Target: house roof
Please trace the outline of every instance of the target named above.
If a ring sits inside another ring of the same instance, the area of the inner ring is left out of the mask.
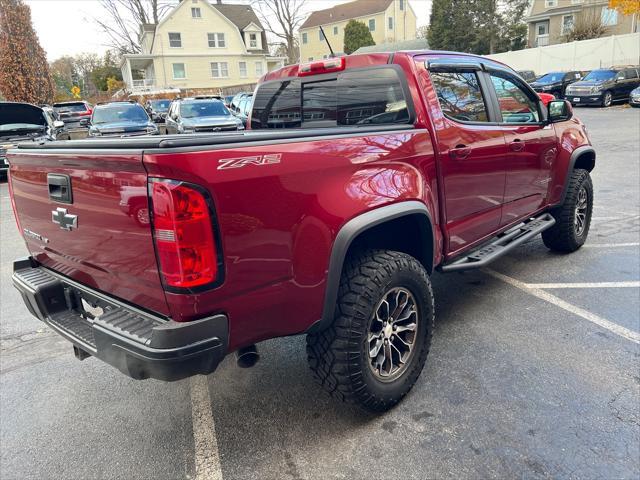
[[[341,4],[325,10],[314,11],[305,21],[300,27],[302,29],[342,21],[382,12],[386,10],[394,0],[357,0],[347,3]]]
[[[247,5],[220,3],[211,3],[211,6],[216,9],[229,20],[236,25],[241,32],[250,24],[253,23],[258,26],[263,30],[261,34],[262,38],[262,53],[269,53],[268,48],[266,34],[260,20],[251,6]]]

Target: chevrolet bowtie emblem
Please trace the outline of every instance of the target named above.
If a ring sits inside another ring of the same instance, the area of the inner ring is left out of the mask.
[[[58,208],[52,212],[52,222],[59,225],[61,229],[69,231],[77,227],[77,215],[68,214],[66,208]]]

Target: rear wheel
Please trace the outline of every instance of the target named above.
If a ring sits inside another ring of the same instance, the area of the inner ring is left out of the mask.
[[[403,253],[385,250],[370,250],[354,256],[348,260],[342,276],[333,324],[324,330],[307,336],[308,361],[316,379],[333,397],[360,405],[372,411],[384,411],[398,403],[410,390],[420,374],[429,351],[434,321],[434,301],[429,277],[423,266],[414,258]]]
[[[576,169],[571,172],[567,192],[563,204],[550,212],[556,220],[555,225],[542,233],[543,243],[552,250],[562,252],[572,252],[580,248],[586,242],[590,226],[593,204],[593,188],[589,172],[582,169]]]
[[[607,107],[611,106],[613,99],[611,92],[607,91],[603,93],[602,105],[603,107]]]

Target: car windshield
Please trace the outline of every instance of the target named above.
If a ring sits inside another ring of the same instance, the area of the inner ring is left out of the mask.
[[[552,72],[544,75],[536,80],[537,83],[554,83],[562,81],[563,78],[565,74],[562,72]]]
[[[171,102],[170,100],[153,100],[155,101],[150,101],[151,106],[154,110],[162,112],[167,111]]]
[[[593,70],[582,80],[587,81],[602,81],[611,79],[615,77],[617,71],[609,70]]]
[[[85,104],[81,102],[76,103],[68,104],[54,104],[53,106],[57,111],[62,112],[83,112],[87,110]]]
[[[134,104],[115,104],[113,105],[109,105],[97,107],[93,112],[92,123],[97,124],[121,122],[145,122],[149,120],[146,112],[140,105]]]
[[[231,114],[221,101],[199,101],[197,102],[185,102],[180,105],[180,113],[183,118],[207,117],[212,116],[227,116]]]

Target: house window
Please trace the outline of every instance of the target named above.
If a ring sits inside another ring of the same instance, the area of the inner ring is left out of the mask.
[[[260,77],[261,76],[263,75],[263,63],[261,62],[255,62],[255,68],[256,76]]]
[[[211,48],[223,48],[226,46],[224,33],[209,33],[207,34],[208,38],[208,46]]]
[[[389,17],[388,20],[388,28],[389,30],[393,30],[393,17]]]
[[[375,31],[375,19],[369,19],[368,23],[368,27],[371,32]]]
[[[319,31],[319,39],[320,41],[324,41],[325,39],[323,32],[323,31],[321,28]]]
[[[603,25],[608,26],[612,26],[617,25],[618,21],[618,11],[615,9],[611,9],[603,6],[601,13],[601,20]]]
[[[308,57],[308,61],[311,62],[309,61],[313,61],[314,58],[312,57]]]
[[[574,16],[572,15],[563,15],[562,19],[561,30],[561,34],[564,35],[568,34],[573,28],[574,24]]]
[[[545,8],[549,8],[556,7],[557,5],[557,0],[545,0]]]
[[[201,18],[201,9],[196,7],[192,7],[191,10],[192,19],[193,18]]]
[[[399,7],[400,11],[403,11],[404,9],[404,0],[399,0]]]
[[[246,78],[247,76],[247,63],[245,62],[239,62],[239,67],[240,77],[242,78]]]
[[[257,34],[255,33],[250,33],[249,36],[249,40],[250,48],[256,48],[258,47],[257,38]]]
[[[338,35],[338,28],[339,27],[335,26],[333,28],[333,33],[334,35]]]
[[[183,63],[175,63],[173,64],[172,65],[173,75],[173,79],[185,79],[186,77],[186,73],[185,64]]]
[[[181,38],[181,33],[171,32],[168,34],[169,38],[169,46],[172,48],[180,48],[182,47]]]
[[[571,0],[571,4],[573,5],[578,4],[582,4],[584,0]]]
[[[228,77],[228,62],[211,62],[211,73],[213,78],[224,78]]]
[[[302,42],[303,44],[307,44],[308,40],[308,36],[306,32],[304,33],[302,33]]]

